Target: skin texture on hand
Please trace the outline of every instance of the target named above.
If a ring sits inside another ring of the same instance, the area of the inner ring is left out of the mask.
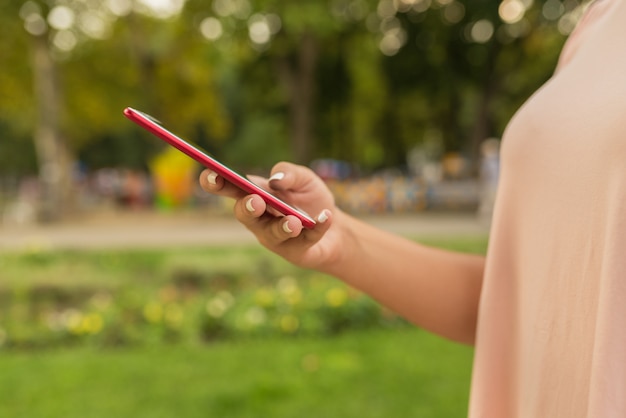
[[[299,219],[294,216],[277,216],[276,212],[269,208],[260,196],[247,194],[234,186],[210,170],[203,171],[200,177],[200,184],[205,191],[218,195],[236,199],[234,210],[236,218],[253,233],[261,244],[294,264],[302,267],[324,270],[326,266],[335,262],[339,254],[339,240],[342,235],[334,232],[332,226],[334,218],[340,211],[336,208],[332,194],[321,179],[308,168],[284,162],[275,165],[269,178],[250,176],[250,180],[290,204],[307,212],[315,218],[317,225],[310,230],[304,229]]]

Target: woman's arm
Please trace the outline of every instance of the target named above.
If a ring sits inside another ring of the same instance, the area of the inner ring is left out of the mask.
[[[425,246],[376,228],[342,213],[336,213],[335,224],[345,231],[345,248],[339,260],[323,270],[337,277],[356,288],[368,294],[403,317],[423,328],[450,339],[467,344],[474,344],[477,316],[484,266],[484,257],[452,252]]]

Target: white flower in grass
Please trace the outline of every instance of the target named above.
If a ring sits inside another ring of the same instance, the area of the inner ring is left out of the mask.
[[[257,306],[253,306],[246,311],[245,315],[245,319],[248,324],[254,327],[261,325],[266,322],[267,318],[266,311],[262,308]]]
[[[208,315],[214,318],[219,318],[223,316],[230,307],[234,304],[235,300],[231,293],[227,291],[219,291],[217,295],[209,300],[206,305],[206,311]]]

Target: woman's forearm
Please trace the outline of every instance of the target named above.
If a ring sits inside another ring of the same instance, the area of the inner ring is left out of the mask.
[[[408,320],[423,328],[450,339],[467,344],[474,342],[478,307],[484,267],[484,257],[447,251],[429,247],[383,231],[338,211],[337,216],[348,237],[340,259],[324,271],[335,276],[352,286],[366,293]]]

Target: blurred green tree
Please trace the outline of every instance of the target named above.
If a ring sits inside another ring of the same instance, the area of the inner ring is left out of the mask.
[[[42,197],[40,209],[40,217],[45,220],[54,220],[60,217],[64,206],[70,195],[72,154],[60,125],[62,110],[62,88],[59,83],[57,68],[50,41],[55,38],[59,42],[68,42],[68,40],[62,41],[64,27],[68,24],[69,16],[60,8],[45,2],[28,1],[22,4],[18,11],[15,6],[20,3],[12,2],[8,8],[9,16],[16,20],[18,13],[23,20],[24,28],[29,35],[27,41],[22,41],[30,55],[34,117],[33,137],[38,163]]]
[[[160,142],[137,140],[143,134],[120,116],[124,106],[135,106],[163,119],[174,132],[199,141],[208,150],[251,171],[264,169],[282,158],[307,163],[316,158],[334,158],[352,161],[367,169],[404,166],[409,150],[435,142],[442,151],[458,151],[475,158],[478,143],[488,136],[500,136],[510,117],[525,99],[550,76],[565,37],[572,29],[585,3],[577,0],[472,0],[309,0],[294,2],[275,0],[112,0],[104,2],[77,0],[10,0],[0,4],[0,19],[5,29],[0,47],[0,106],[1,160],[8,162],[0,170],[26,171],[36,153],[39,174],[45,187],[48,217],[56,217],[75,157],[94,168],[107,165],[144,166]],[[36,152],[27,152],[27,137],[33,136]]]
[[[287,156],[299,163],[308,163],[316,152],[318,112],[317,102],[324,86],[320,86],[320,60],[324,58],[327,48],[333,48],[339,38],[352,28],[352,22],[336,18],[326,1],[312,0],[294,2],[259,0],[213,1],[210,9],[206,7],[206,2],[189,0],[185,11],[194,15],[200,22],[200,30],[206,38],[225,54],[227,50],[237,57],[230,68],[236,72],[235,78],[242,98],[238,103],[242,118],[261,130],[258,141],[274,143],[278,156]],[[239,155],[246,147],[256,148],[250,134],[252,130],[244,127],[241,131],[240,143],[231,154],[233,160],[247,160]],[[270,120],[284,120],[285,129],[281,130]],[[276,141],[275,136],[288,137],[289,141]]]
[[[556,63],[561,46],[572,27],[565,22],[573,22],[579,13],[579,1],[560,2],[559,13],[546,16],[545,3],[518,0],[444,1],[407,1],[398,2],[401,6],[389,10],[390,20],[388,33],[400,30],[399,48],[394,48],[385,65],[391,95],[396,105],[388,108],[388,131],[390,154],[385,164],[400,164],[408,149],[433,136],[441,143],[441,150],[461,152],[476,161],[480,142],[491,136],[500,137],[508,121],[523,101],[550,77]]]
[[[139,141],[131,142],[138,135],[121,116],[121,110],[128,105],[138,106],[159,115],[166,112],[174,129],[185,134],[195,135],[199,132],[215,141],[222,141],[229,133],[230,125],[217,96],[209,65],[203,61],[204,42],[195,31],[191,37],[189,26],[183,20],[172,18],[181,11],[170,7],[165,12],[144,1],[92,2],[76,1],[29,1],[4,3],[2,13],[9,34],[0,51],[8,64],[1,73],[0,82],[7,93],[0,102],[0,109],[4,110],[1,125],[10,137],[33,135],[42,195],[40,212],[43,219],[54,220],[70,209],[72,204],[72,177],[76,156],[86,157],[87,163],[137,165],[149,160],[148,147]]]
[[[36,169],[36,162],[30,135],[32,131],[32,123],[35,113],[33,109],[34,103],[32,99],[32,78],[30,74],[30,62],[27,53],[29,47],[28,40],[22,28],[22,22],[18,15],[21,2],[10,1],[0,4],[0,19],[3,29],[2,39],[0,43],[0,175],[12,177],[34,173]]]
[[[530,2],[523,0],[491,0],[469,1],[447,0],[347,0],[291,2],[241,0],[229,2],[215,0],[201,21],[206,37],[219,46],[227,45],[241,51],[233,67],[238,86],[240,122],[268,130],[243,129],[245,140],[234,148],[238,154],[254,148],[253,131],[271,149],[281,143],[265,137],[280,134],[280,120],[288,127],[284,132],[291,142],[291,158],[306,163],[317,157],[333,157],[357,162],[368,168],[402,166],[410,149],[435,140],[441,150],[461,152],[474,159],[478,157],[478,144],[487,137],[500,136],[506,123],[520,104],[551,75],[562,43],[579,13],[579,1]],[[266,123],[270,118],[278,123]]]

